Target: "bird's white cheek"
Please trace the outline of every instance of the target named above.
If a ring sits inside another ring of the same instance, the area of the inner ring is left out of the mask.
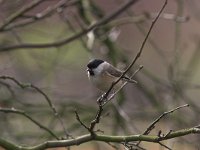
[[[88,78],[90,78],[90,74],[88,70],[87,72]]]

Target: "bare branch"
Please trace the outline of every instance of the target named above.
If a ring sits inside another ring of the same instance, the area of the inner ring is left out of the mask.
[[[41,3],[45,1],[46,0],[35,0],[31,2],[31,3],[26,6],[22,8],[17,12],[6,19],[4,23],[0,25],[0,31],[1,31],[8,25],[14,21],[28,11],[32,9],[36,6],[37,6]]]
[[[160,142],[158,142],[160,145],[169,150],[173,150],[171,148]]]
[[[153,142],[158,143],[158,142],[183,136],[193,134],[200,134],[200,129],[198,128],[186,128],[188,129],[184,129],[172,132],[167,136],[165,137],[161,137],[150,135],[139,135],[119,136],[103,135],[95,134],[93,135],[89,134],[83,135],[74,139],[65,140],[53,141],[47,141],[43,143],[33,146],[28,147],[26,146],[19,146],[9,142],[4,139],[0,138],[0,144],[3,148],[11,150],[43,150],[49,148],[63,147],[79,145],[83,143],[86,143],[90,141],[98,141],[120,143],[127,142],[140,141]]]
[[[90,130],[80,119],[79,115],[77,111],[75,111],[77,121],[86,129],[90,132]]]
[[[89,129],[90,128],[91,133],[93,133],[94,128],[97,123],[99,123],[101,116],[101,115],[103,111],[103,106],[105,105],[107,98],[109,94],[113,88],[121,79],[130,69],[135,63],[140,56],[144,47],[145,44],[152,29],[154,25],[158,19],[161,13],[164,9],[167,3],[167,0],[166,0],[161,10],[160,10],[158,15],[152,23],[152,25],[151,25],[149,30],[145,38],[139,51],[135,57],[132,62],[119,78],[116,82],[114,82],[105,94],[100,97],[97,101],[99,102],[99,108],[96,114],[96,115],[95,119],[91,122]],[[139,70],[143,67],[139,67],[141,68],[137,70]]]
[[[175,111],[185,107],[189,107],[189,105],[187,104],[180,106],[166,112],[165,112],[162,114],[156,119],[152,122],[144,132],[143,135],[148,135],[155,127],[156,123],[157,123],[164,117],[169,114],[174,112]],[[169,136],[167,135],[169,134],[173,131],[169,130],[171,131],[165,136]],[[139,142],[136,144],[138,145],[141,143]]]
[[[165,112],[161,115],[149,125],[149,127],[145,130],[146,131],[142,134],[145,135],[149,134],[152,129],[154,129],[156,123],[157,123],[164,117],[169,114],[174,112],[175,111],[185,107],[189,107],[189,105],[187,104],[180,106],[173,109],[169,111]]]
[[[146,149],[139,146],[134,143],[128,142],[129,143],[125,142],[127,143],[121,143],[124,145],[125,149],[126,150],[146,150]]]
[[[115,97],[118,92],[122,90],[122,88],[129,82],[125,82],[122,86],[113,93],[102,105],[104,106],[106,104]],[[130,77],[131,79],[144,67],[142,65],[140,66],[139,67]]]
[[[73,41],[77,39],[91,31],[98,27],[99,27],[107,23],[118,16],[120,14],[125,10],[131,6],[139,0],[130,0],[125,3],[119,8],[107,16],[106,16],[102,19],[96,23],[90,26],[86,29],[70,37],[56,42],[40,44],[33,44],[29,43],[25,44],[19,44],[13,45],[2,47],[1,46],[0,51],[4,51],[20,49],[24,48],[28,49],[29,48],[43,48],[58,47],[64,45]]]
[[[56,13],[58,9],[63,8],[67,8],[65,7],[71,6],[77,3],[77,0],[73,1],[63,0],[59,1],[58,3],[51,7],[47,7],[46,9],[41,12],[37,13],[36,14],[32,16],[28,16],[28,18],[27,19],[12,23],[8,24],[5,28],[1,29],[4,31],[8,31],[14,28],[17,28],[26,26],[36,22],[37,21],[39,21]],[[22,17],[26,17],[24,14]]]
[[[141,46],[137,54],[133,60],[132,62],[123,73],[118,79],[116,82],[114,82],[106,93],[103,98],[106,99],[107,99],[107,98],[109,94],[113,88],[121,79],[131,68],[135,63],[142,53],[143,50],[147,40],[154,26],[162,12],[166,6],[168,1],[166,0],[165,1],[165,2],[158,14],[156,18],[153,21],[148,31],[146,36],[145,37],[144,41],[143,41]]]
[[[100,121],[103,110],[103,106],[99,103],[99,108],[96,114],[96,116],[94,120],[92,121],[91,121],[90,125],[89,129],[90,127],[90,132],[93,133],[95,133],[93,131],[97,123],[101,122]]]
[[[67,129],[66,129],[64,124],[62,120],[55,107],[51,101],[51,100],[47,95],[46,93],[41,90],[41,89],[36,86],[32,84],[25,84],[21,83],[16,79],[14,77],[6,76],[0,76],[0,80],[1,79],[7,80],[6,79],[13,81],[16,84],[23,89],[27,88],[31,88],[35,90],[45,98],[45,99],[48,103],[50,107],[54,114],[54,115],[59,121],[64,131],[67,138],[70,137],[72,136],[70,134],[69,136]]]
[[[150,19],[155,19],[155,17],[159,14],[157,13],[152,13],[144,12],[144,13],[137,15],[132,16],[130,17],[126,17],[114,20],[109,23],[109,26],[114,26],[116,27],[129,24],[138,23],[142,22],[147,21]],[[177,16],[174,14],[168,13],[164,13],[160,15],[160,18],[168,20],[172,20],[179,23],[184,23],[188,21],[189,21],[190,17],[188,16]]]
[[[38,126],[40,128],[46,131],[51,135],[57,139],[58,141],[59,139],[55,133],[52,132],[54,131],[52,131],[46,127],[41,124],[30,116],[24,111],[18,109],[12,108],[1,108],[0,106],[0,112],[8,113],[12,113],[22,115],[27,118],[32,122]]]

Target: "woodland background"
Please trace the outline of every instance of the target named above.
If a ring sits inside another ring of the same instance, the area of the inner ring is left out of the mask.
[[[115,18],[97,28],[94,32],[90,32],[70,42],[59,45],[43,46],[33,49],[34,45],[52,43],[66,39],[98,21],[115,10],[126,1],[120,0],[87,0],[83,1],[77,0],[43,0],[26,12],[15,19],[7,25],[0,28],[0,76],[9,76],[26,85],[30,83],[40,88],[51,100],[60,115],[69,134],[75,137],[89,132],[76,120],[75,109],[84,123],[88,125],[96,113],[98,106],[96,100],[102,93],[90,84],[87,78],[86,67],[89,60],[93,58],[100,58],[106,60],[121,69],[125,69],[137,53],[153,19],[161,8],[164,2],[159,0],[140,0]],[[198,0],[169,0],[167,5],[154,27],[140,57],[137,62],[129,72],[133,72],[141,65],[145,66],[134,78],[139,84],[128,84],[117,96],[113,101],[106,106],[100,123],[97,128],[108,134],[115,135],[141,134],[154,119],[164,112],[187,103],[191,106],[177,111],[168,116],[157,124],[151,134],[158,134],[160,129],[164,134],[170,131],[199,125],[200,102],[199,98],[200,66],[200,4]],[[62,126],[53,114],[44,97],[32,88],[23,88],[8,79],[0,78],[0,108],[13,108],[22,110],[54,132],[60,137],[64,137]],[[6,113],[0,112],[0,137],[22,145],[34,145],[54,138],[25,117],[14,113]],[[0,24],[5,23],[8,18],[33,2],[29,0],[0,0]],[[173,149],[191,150],[200,149],[199,141],[200,135],[190,135],[170,140],[163,142]],[[73,150],[82,149],[92,150],[113,149],[110,145],[100,142],[91,142],[70,148]],[[165,149],[158,144],[142,142],[141,147],[148,149]],[[124,150],[123,146],[117,146]],[[22,45],[22,47],[15,46]]]

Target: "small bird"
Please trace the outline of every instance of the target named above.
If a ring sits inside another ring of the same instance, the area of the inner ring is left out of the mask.
[[[118,80],[120,76],[121,76],[123,72],[116,68],[112,65],[107,62],[100,59],[94,59],[90,61],[89,62],[87,65],[87,71],[89,80],[91,81],[94,86],[101,90],[105,92],[107,92],[113,83]],[[123,76],[121,79],[113,88],[115,90],[121,87],[121,85],[125,82],[138,83],[134,80],[133,80],[126,76]]]

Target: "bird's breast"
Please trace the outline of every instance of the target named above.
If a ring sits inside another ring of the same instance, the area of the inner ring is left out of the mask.
[[[105,92],[108,91],[108,90],[111,86],[113,82],[115,82],[118,78],[111,76],[110,76],[105,73],[101,74],[103,75],[95,76],[91,76],[89,77],[91,82],[99,89]],[[115,89],[119,88],[122,84],[124,82],[120,81],[114,88]]]

